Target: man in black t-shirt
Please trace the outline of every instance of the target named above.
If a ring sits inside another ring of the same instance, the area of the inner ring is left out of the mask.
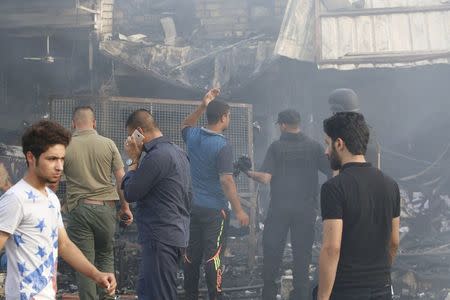
[[[399,231],[400,197],[399,188],[395,181],[367,163],[364,156],[369,138],[369,129],[362,115],[354,112],[338,113],[324,121],[324,130],[326,134],[327,152],[333,170],[340,170],[339,175],[331,179],[322,186],[321,195],[321,204],[323,223],[323,240],[319,263],[319,283],[317,295],[317,300],[381,300],[392,299],[390,271],[399,243]]]
[[[278,275],[288,232],[290,231],[293,256],[293,290],[290,296],[290,300],[306,300],[310,294],[309,285],[309,265],[311,261],[312,247],[314,236],[314,226],[317,214],[318,170],[331,177],[331,172],[322,146],[318,143],[301,132],[300,127],[300,114],[294,110],[286,110],[279,113],[278,122],[281,132],[281,138],[270,145],[260,172],[247,172],[248,176],[261,183],[270,184],[271,199],[263,235],[263,278],[264,284],[262,300],[275,300],[277,293],[276,279]]]

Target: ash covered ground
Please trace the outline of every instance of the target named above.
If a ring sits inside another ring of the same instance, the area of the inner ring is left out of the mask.
[[[450,298],[450,197],[446,195],[428,195],[424,192],[402,189],[401,241],[399,253],[393,268],[392,275],[395,299],[410,300],[420,299],[435,300],[445,300]],[[227,247],[226,256],[224,260],[224,290],[229,299],[260,299],[262,283],[261,278],[262,265],[261,236],[261,230],[259,234],[258,252],[255,265],[248,267],[248,237],[236,228],[232,228]],[[128,228],[122,228],[118,230],[115,250],[116,264],[116,273],[120,298],[124,299],[135,295],[139,266],[140,247],[137,243],[137,235],[135,225]],[[58,279],[60,296],[76,293],[77,288],[73,271],[61,260]],[[313,262],[310,268],[310,277],[312,285],[317,283],[317,263],[320,247],[321,221],[319,217],[316,224],[316,240],[313,251]],[[286,247],[280,275],[289,274],[292,267],[292,253],[289,242]],[[283,300],[290,283],[288,275],[280,281],[280,295]],[[178,277],[180,295],[179,299],[183,299],[183,274],[181,270]],[[206,285],[204,279],[200,280],[201,299],[206,299]]]

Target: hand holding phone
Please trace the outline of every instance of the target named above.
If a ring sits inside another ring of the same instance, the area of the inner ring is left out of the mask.
[[[144,135],[136,129],[127,139],[125,142],[125,151],[130,159],[134,161],[138,161],[142,151],[144,138]]]
[[[132,135],[137,143],[138,144],[142,143],[144,139],[144,135],[141,133],[136,129],[135,129],[133,133],[132,134]]]

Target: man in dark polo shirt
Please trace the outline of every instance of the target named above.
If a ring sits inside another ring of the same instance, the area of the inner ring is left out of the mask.
[[[136,203],[136,218],[139,241],[142,246],[142,257],[138,285],[138,299],[155,300],[172,300],[177,299],[177,277],[178,265],[189,238],[189,216],[192,195],[189,163],[186,153],[162,134],[151,114],[145,110],[137,110],[130,115],[126,123],[129,136],[125,144],[125,149],[129,158],[127,162],[128,170],[123,180],[122,187],[127,201]],[[136,140],[134,132],[136,129],[143,137],[143,141]],[[144,155],[140,161],[142,151]]]
[[[263,278],[264,284],[262,300],[275,300],[277,293],[276,279],[278,276],[288,232],[290,232],[293,255],[293,264],[294,288],[290,296],[290,300],[306,300],[310,294],[309,281],[309,266],[312,254],[312,246],[314,239],[314,226],[317,214],[318,174],[319,170],[327,176],[331,176],[331,171],[322,146],[318,143],[300,131],[300,115],[296,110],[289,109],[279,113],[277,122],[280,126],[281,136],[279,140],[272,143],[268,150],[260,172],[248,171],[247,176],[261,183],[270,184],[271,200],[266,221],[264,225],[263,242]]]
[[[206,94],[198,108],[185,119],[183,123],[182,135],[187,146],[191,167],[193,186],[193,207],[191,215],[190,238],[185,258],[185,279],[184,286],[186,293],[186,300],[198,300],[198,287],[201,261],[205,260],[206,281],[210,300],[217,300],[222,299],[222,265],[221,261],[227,236],[227,230],[229,222],[229,202],[241,226],[249,225],[249,218],[241,206],[239,197],[233,177],[233,159],[232,148],[223,134],[230,124],[230,108],[228,104],[218,100],[214,100],[219,93],[218,89],[213,89]],[[205,128],[195,126],[205,110],[208,124]]]
[[[400,192],[397,183],[366,161],[364,156],[369,138],[369,129],[362,115],[355,112],[337,113],[324,121],[324,130],[326,134],[327,152],[333,170],[340,170],[339,175],[331,179],[322,186],[321,195],[321,204],[323,223],[323,239],[319,265],[319,282],[317,300],[383,300],[392,299],[390,271],[399,243]]]

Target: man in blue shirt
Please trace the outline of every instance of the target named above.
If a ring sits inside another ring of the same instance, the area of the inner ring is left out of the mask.
[[[241,207],[240,200],[233,177],[233,158],[232,149],[222,132],[228,128],[230,121],[230,108],[228,104],[217,100],[213,101],[219,93],[219,89],[213,89],[206,94],[198,108],[184,120],[182,134],[187,146],[188,155],[190,160],[193,185],[193,208],[191,213],[190,238],[185,258],[185,282],[186,300],[198,299],[198,286],[202,257],[206,262],[205,268],[207,285],[210,300],[221,299],[222,268],[221,260],[227,233],[227,229],[229,222],[229,209],[228,203],[229,201],[241,226],[247,226],[249,222],[249,217]],[[205,111],[208,124],[206,128],[194,127]]]
[[[129,158],[127,162],[128,170],[121,185],[128,202],[136,202],[136,218],[139,242],[142,246],[142,258],[138,286],[138,298],[149,300],[170,300],[177,299],[177,286],[176,281],[179,261],[188,243],[189,237],[189,215],[191,204],[192,193],[189,163],[186,153],[162,134],[151,114],[146,110],[137,110],[130,115],[126,123],[129,136],[125,144],[125,149]],[[140,159],[142,152],[144,156]]]

